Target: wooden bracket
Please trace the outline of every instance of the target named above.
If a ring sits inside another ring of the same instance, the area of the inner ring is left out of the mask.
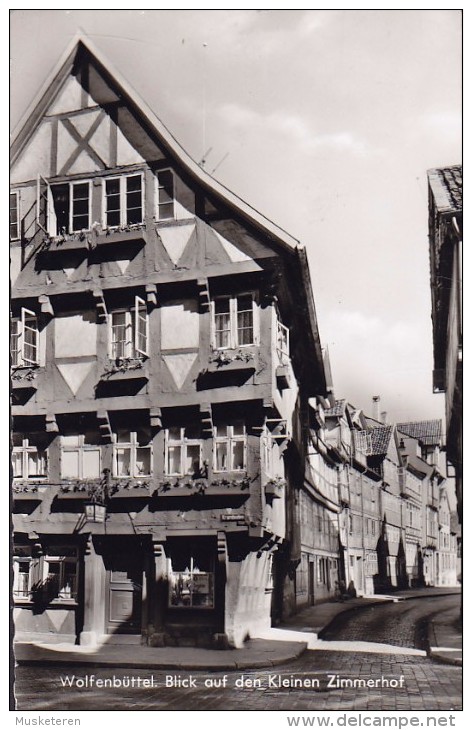
[[[199,293],[199,301],[200,311],[203,312],[209,311],[210,301],[208,279],[202,278],[197,280],[197,284]]]
[[[149,410],[150,426],[153,428],[162,428],[162,413],[160,407],[154,407]]]
[[[97,412],[97,419],[99,427],[99,431],[102,439],[105,443],[110,443],[112,440],[112,432],[110,423],[108,413],[107,411]]]
[[[52,414],[47,414],[45,420],[45,426],[46,432],[51,433],[58,433],[59,429],[56,420],[56,416]]]
[[[157,284],[146,284],[146,301],[148,309],[152,309],[156,307],[158,303],[157,298]]]
[[[41,314],[50,316],[54,316],[54,310],[49,296],[45,295],[40,295],[38,301],[40,306]]]
[[[95,305],[97,313],[97,317],[99,322],[104,322],[107,318],[107,310],[105,301],[103,291],[99,289],[95,289],[92,293],[95,301]]]
[[[211,404],[200,404],[200,414],[202,426],[202,432],[204,436],[213,436],[213,425]]]

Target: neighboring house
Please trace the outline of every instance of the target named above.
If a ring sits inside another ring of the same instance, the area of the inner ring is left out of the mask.
[[[446,487],[440,487],[438,523],[439,531],[438,549],[440,574],[439,575],[439,584],[445,586],[454,586],[458,585],[457,574],[457,540],[456,535],[451,527],[451,518],[453,514],[451,511],[450,500]]]
[[[446,411],[446,423],[445,442],[447,459],[454,469],[459,521],[462,522],[462,471],[463,467],[462,404],[463,393],[462,374],[462,165],[428,170],[429,196],[429,240],[432,310],[434,364],[433,383],[434,392],[445,393]]]
[[[13,141],[11,183],[12,329],[14,596],[16,639],[91,644],[128,641],[162,645],[190,644],[235,646],[295,609],[295,572],[301,561],[325,560],[326,579],[336,573],[336,504],[329,465],[314,457],[306,480],[310,398],[326,397],[325,375],[305,250],[293,239],[216,182],[185,154],[164,126],[90,44],[80,41],[69,51],[30,110]],[[311,546],[303,530],[303,554],[300,543],[300,510],[323,527]]]

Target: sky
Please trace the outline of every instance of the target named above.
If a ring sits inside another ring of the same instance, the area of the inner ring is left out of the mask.
[[[12,131],[77,31],[86,34],[168,128],[188,153],[218,180],[296,238],[307,248],[322,345],[329,349],[336,398],[344,398],[372,415],[372,396],[379,395],[390,422],[444,417],[444,396],[432,394],[432,337],[429,277],[427,169],[461,163],[462,17],[460,10],[12,10],[10,18],[10,103]]]

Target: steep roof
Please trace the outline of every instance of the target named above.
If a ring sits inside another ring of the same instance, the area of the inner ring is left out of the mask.
[[[340,400],[336,400],[334,406],[329,409],[325,410],[325,416],[341,417],[344,413],[346,405],[346,399],[342,399]]]
[[[399,423],[397,425],[397,430],[408,436],[416,439],[426,446],[430,445],[434,446],[441,445],[442,441],[441,432],[442,434],[442,423],[440,419],[436,420],[430,420],[413,422]]]
[[[428,170],[427,175],[437,211],[440,213],[453,213],[462,212],[462,164],[448,167]]]
[[[392,425],[387,425],[385,426],[379,426],[369,429],[372,439],[372,455],[382,455],[387,454],[393,429]]]

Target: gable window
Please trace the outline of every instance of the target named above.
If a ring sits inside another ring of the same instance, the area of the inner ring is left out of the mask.
[[[16,240],[20,238],[19,211],[19,195],[18,191],[10,192],[9,211],[10,209],[10,240]]]
[[[101,459],[100,448],[95,442],[96,438],[89,434],[81,434],[79,435],[69,435],[61,437],[61,477],[75,479],[95,479],[100,477],[100,463]]]
[[[110,355],[112,359],[137,358],[148,356],[149,324],[146,303],[140,297],[136,296],[134,308],[119,310],[110,313]]]
[[[143,223],[143,177],[141,173],[105,179],[104,192],[105,196],[104,205],[104,222],[106,227],[116,227]]]
[[[12,319],[11,326],[10,347],[12,363],[12,367],[31,366],[39,364],[38,355],[38,340],[39,338],[37,317],[35,313],[25,308],[21,308],[21,317]]]
[[[174,475],[179,476],[190,475],[195,476],[199,475],[202,465],[202,442],[200,438],[200,429],[196,426],[189,426],[185,427],[172,427],[166,430],[165,439],[165,473],[168,475]]]
[[[214,460],[214,470],[219,472],[234,471],[240,471],[246,469],[246,450],[247,440],[246,429],[244,423],[236,423],[232,425],[220,425],[215,427],[214,432],[214,441],[215,445]]]
[[[77,598],[78,580],[78,562],[77,549],[70,547],[50,547],[44,557],[43,566],[43,586],[49,601],[75,601]]]
[[[66,183],[52,184],[49,189],[51,198],[48,208],[49,217],[48,224],[48,231],[52,236],[88,230],[90,226],[90,181],[76,181]]]
[[[18,434],[14,434],[13,438],[12,461],[13,477],[21,479],[44,478],[47,476],[47,451],[39,449],[37,444],[34,444],[30,438],[24,438]]]
[[[15,601],[29,601],[32,599],[33,571],[33,564],[30,547],[18,547],[14,547],[13,566],[13,597]]]
[[[164,170],[160,170],[156,174],[157,202],[157,220],[174,219],[174,184],[173,173],[169,168]]]
[[[132,477],[150,476],[151,472],[151,465],[152,449],[149,443],[149,436],[142,432],[120,430],[114,435],[113,452],[113,475],[117,477],[127,476]]]
[[[256,308],[254,294],[250,293],[231,297],[227,296],[215,298],[212,302],[213,340],[214,346],[218,349],[236,348],[243,346],[256,344],[256,320],[255,316]]]

